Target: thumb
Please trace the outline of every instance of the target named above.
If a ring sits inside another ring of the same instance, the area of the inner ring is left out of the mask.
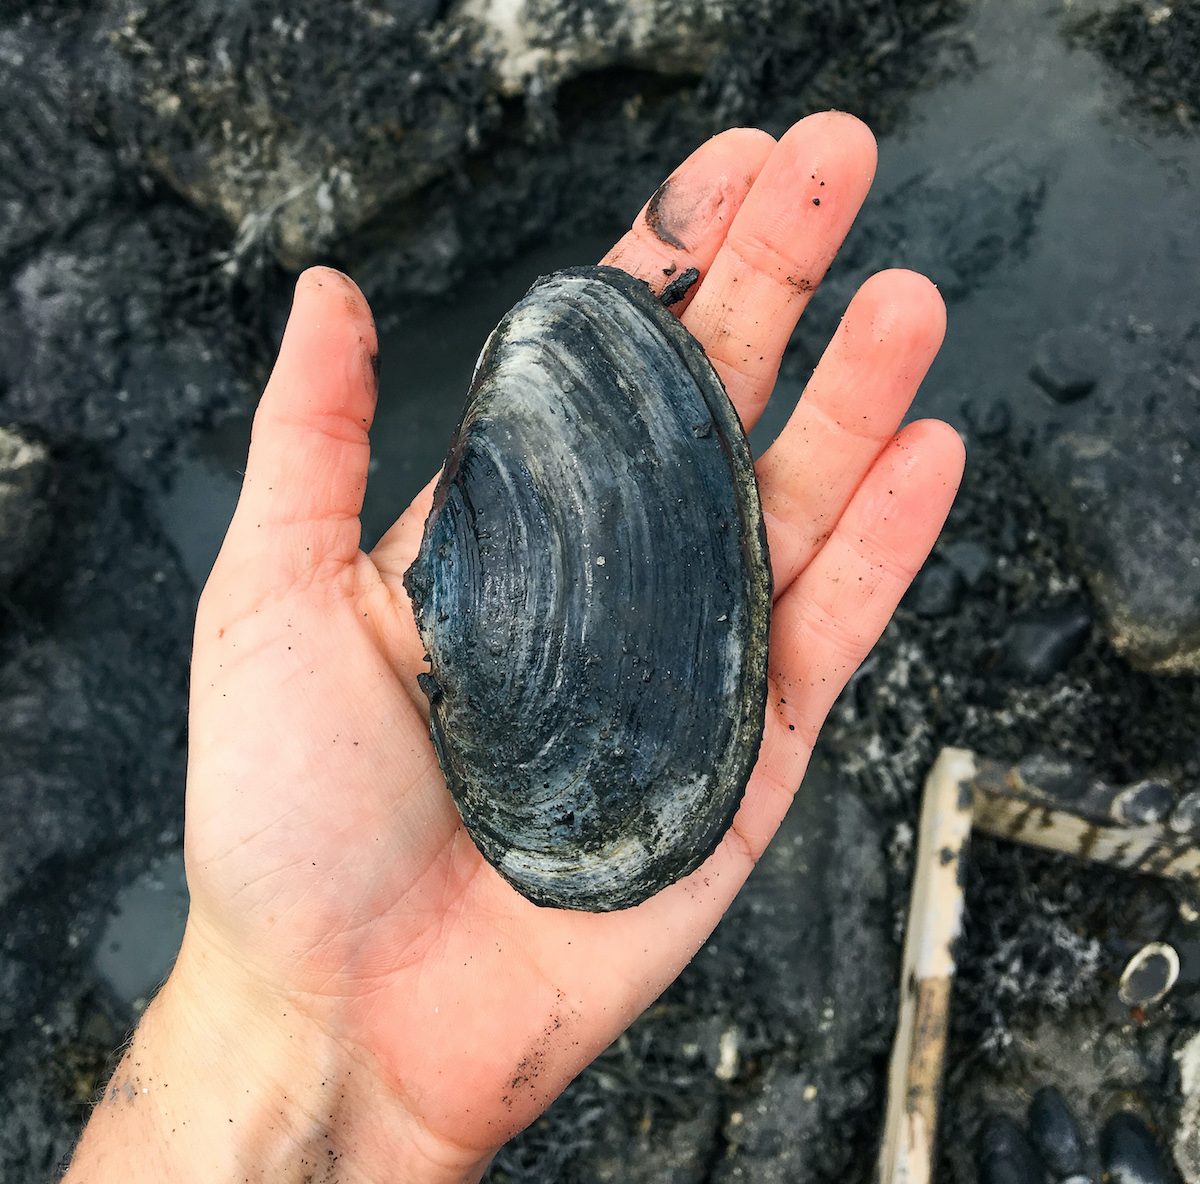
[[[319,266],[301,274],[276,363],[256,413],[241,495],[219,559],[220,568],[235,568],[241,592],[250,596],[286,590],[294,584],[337,573],[356,558],[360,539],[360,515],[366,483],[369,457],[368,433],[376,404],[377,337],[369,307],[358,287],[341,272]]]

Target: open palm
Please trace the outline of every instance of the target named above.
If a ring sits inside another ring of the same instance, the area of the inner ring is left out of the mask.
[[[961,441],[944,423],[918,422],[896,431],[944,333],[944,307],[931,283],[909,272],[882,272],[859,291],[784,432],[758,464],[775,584],[768,711],[760,758],[733,828],[699,871],[633,910],[599,915],[535,908],[485,864],[462,827],[430,746],[426,705],[415,680],[423,658],[401,579],[418,546],[432,488],[422,494],[369,556],[358,548],[375,392],[373,320],[359,290],[340,273],[318,268],[301,277],[280,355],[256,417],[242,498],[198,612],[193,672],[186,850],[192,908],[180,971],[197,958],[226,962],[332,1038],[357,1065],[375,1121],[405,1126],[407,1144],[448,1172],[476,1173],[496,1146],[525,1125],[674,978],[713,929],[783,818],[830,704],[878,636],[939,531],[962,472]],[[865,197],[876,162],[871,134],[853,118],[828,112],[799,122],[777,143],[762,131],[732,130],[705,144],[680,167],[605,260],[661,288],[692,267],[700,277],[675,309],[706,350],[748,430],[767,402],[787,339]]]

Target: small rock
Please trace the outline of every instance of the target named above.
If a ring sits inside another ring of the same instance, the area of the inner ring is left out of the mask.
[[[977,1151],[979,1184],[1040,1184],[1045,1178],[1045,1171],[1026,1135],[1013,1119],[1004,1115],[996,1115],[989,1119],[982,1130]]]
[[[668,283],[661,294],[660,301],[666,307],[670,307],[682,301],[699,279],[699,269],[692,267],[686,270]]]
[[[1106,1180],[1111,1184],[1170,1184],[1165,1163],[1153,1136],[1141,1119],[1129,1111],[1119,1111],[1110,1118],[1101,1131],[1100,1143],[1101,1157]]]
[[[1183,795],[1173,809],[1169,822],[1170,828],[1177,833],[1182,834],[1194,833],[1200,830],[1200,790],[1193,790]]]
[[[1052,398],[1059,403],[1073,403],[1085,397],[1094,389],[1098,380],[1098,360],[1104,356],[1104,341],[1092,326],[1079,326],[1062,330],[1050,330],[1042,336],[1037,345],[1029,377]]]
[[[1045,752],[1035,752],[1021,759],[1016,766],[1023,781],[1050,796],[1067,801],[1082,803],[1093,793],[1095,782],[1088,772],[1078,764],[1059,755]]]
[[[993,562],[991,552],[983,544],[969,540],[961,540],[949,543],[939,549],[939,556],[962,576],[967,588],[973,590],[990,570]]]
[[[1001,640],[1000,646],[1003,656],[1003,666],[1008,673],[1032,682],[1044,682],[1065,669],[1082,647],[1090,631],[1092,619],[1086,606],[1077,601],[1047,608],[1014,619]]]
[[[908,606],[920,616],[930,618],[948,616],[956,610],[960,602],[964,588],[964,579],[956,569],[948,564],[935,559],[927,564],[919,574],[907,599]]]
[[[1133,826],[1155,825],[1165,821],[1172,812],[1175,802],[1175,793],[1170,784],[1161,780],[1147,779],[1135,783],[1121,790],[1114,800],[1112,809],[1115,817],[1120,821]]]
[[[739,1063],[739,1046],[738,1031],[736,1027],[731,1027],[721,1033],[718,1046],[718,1062],[714,1070],[714,1075],[718,1080],[727,1082],[733,1080],[737,1076]]]
[[[1011,411],[1006,403],[997,398],[979,405],[969,404],[964,407],[964,415],[970,428],[983,440],[994,439],[1004,435],[1011,426]]]
[[[1054,1087],[1047,1085],[1036,1092],[1029,1107],[1028,1120],[1031,1137],[1047,1166],[1059,1178],[1083,1174],[1086,1168],[1083,1136],[1077,1121],[1061,1092]]]

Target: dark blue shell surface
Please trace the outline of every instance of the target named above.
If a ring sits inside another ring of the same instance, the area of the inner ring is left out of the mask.
[[[431,668],[419,678],[430,700],[432,738],[449,789],[480,852],[520,893],[540,905],[604,912],[636,905],[701,865],[729,828],[758,755],[765,711],[772,578],[752,457],[740,422],[702,348],[641,282],[612,268],[580,268],[542,277],[502,321],[484,346],[436,492],[418,556],[405,578]]]

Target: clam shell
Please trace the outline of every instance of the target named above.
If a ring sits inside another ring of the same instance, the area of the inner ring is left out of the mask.
[[[760,747],[765,710],[771,577],[752,456],[735,411],[699,344],[640,282],[612,268],[581,268],[542,277],[494,330],[477,363],[466,406],[438,483],[419,554],[405,578],[431,669],[418,677],[430,700],[432,738],[448,787],[479,850],[518,891],[537,904],[600,912],[635,905],[696,868],[715,848],[734,816]]]

